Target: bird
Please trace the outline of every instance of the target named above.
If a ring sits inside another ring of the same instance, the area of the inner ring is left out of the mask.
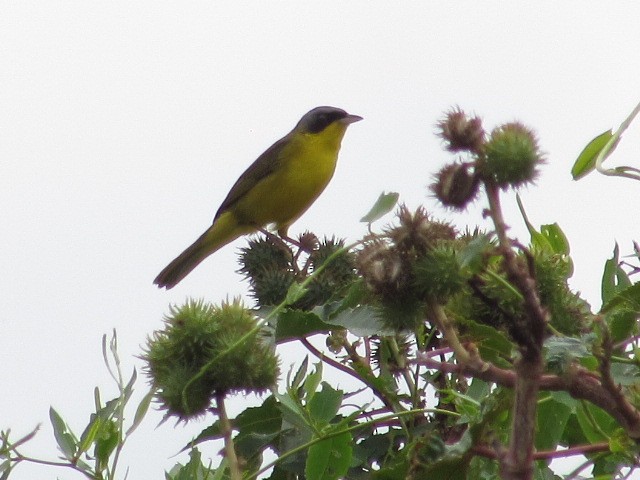
[[[256,159],[237,180],[215,214],[212,225],[193,243],[159,273],[153,283],[160,288],[171,289],[176,285],[205,259],[222,247],[243,235],[265,230],[266,226],[274,224],[279,237],[287,239],[288,228],[307,210],[324,190],[334,174],[341,143],[347,128],[350,124],[362,120],[361,116],[349,114],[343,109],[327,106],[319,106],[303,115],[291,132],[277,141]]]

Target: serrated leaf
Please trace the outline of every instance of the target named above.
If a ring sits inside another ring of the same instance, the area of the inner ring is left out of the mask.
[[[307,374],[308,366],[308,356],[305,356],[301,364],[293,378],[290,383],[289,388],[296,390],[302,383]]]
[[[246,409],[233,420],[233,426],[239,431],[237,439],[250,432],[269,433],[279,432],[282,424],[282,414],[278,408],[278,402],[274,396],[270,395],[259,407],[251,407]]]
[[[288,394],[273,393],[278,401],[278,409],[282,412],[283,425],[285,421],[296,427],[302,430],[310,431],[308,422],[299,404]]]
[[[395,334],[395,331],[385,325],[378,311],[374,308],[368,305],[364,305],[354,308],[347,308],[334,315],[330,318],[325,320],[326,324],[345,328],[351,333],[359,337],[364,337],[376,335],[383,336],[391,336]]]
[[[54,436],[59,447],[64,456],[69,460],[73,460],[77,449],[77,442],[74,435],[69,430],[66,424],[60,415],[51,406],[49,413],[50,419],[54,432]]]
[[[344,477],[348,470],[352,456],[352,438],[350,433],[346,432],[322,441],[313,445],[309,448],[305,470],[305,475],[308,480],[336,480]]]
[[[640,371],[636,365],[630,364],[617,363],[613,363],[610,370],[614,381],[617,385],[627,386],[636,384],[640,383]]]
[[[571,173],[574,180],[578,180],[588,174],[596,168],[596,160],[598,155],[613,136],[612,130],[610,129],[592,139],[585,147],[579,155],[572,168]]]
[[[206,441],[218,439],[223,437],[222,429],[218,420],[217,419],[214,423],[208,426],[201,431],[197,436],[181,449],[181,452],[188,450],[201,443]]]
[[[308,375],[304,382],[303,387],[304,391],[306,395],[307,402],[313,398],[322,379],[323,369],[323,363],[324,362],[320,361],[315,364],[315,371]]]
[[[368,223],[372,223],[390,212],[396,206],[399,196],[399,194],[395,192],[386,193],[382,192],[371,209],[367,214],[360,219],[361,222]]]
[[[275,331],[275,342],[280,343],[318,333],[325,333],[329,330],[329,326],[325,323],[321,321],[317,315],[311,312],[305,312],[297,310],[288,310],[283,312],[279,315]]]
[[[587,334],[578,338],[568,337],[561,337],[553,336],[546,339],[544,343],[545,353],[545,358],[548,362],[565,364],[570,362],[574,359],[583,358],[592,356],[592,344],[595,338],[595,334]]]
[[[468,319],[458,319],[459,323],[464,326],[465,333],[462,338],[467,338],[477,344],[479,350],[485,360],[495,362],[499,362],[501,358],[510,356],[514,348],[513,344],[504,333],[489,325],[482,324]]]
[[[278,403],[274,396],[269,396],[261,406],[248,408],[239,414],[233,422],[234,428],[238,430],[238,434],[234,440],[235,446],[239,453],[247,457],[253,456],[264,448],[273,439],[279,435],[282,425],[282,414],[278,407]]]
[[[320,425],[329,423],[336,415],[341,405],[343,397],[343,391],[333,389],[328,383],[322,381],[322,390],[315,393],[308,406],[308,409],[312,419]]]
[[[640,313],[640,283],[637,283],[623,289],[613,296],[601,309],[600,313],[607,313],[616,308],[622,306],[627,310],[637,313]]]

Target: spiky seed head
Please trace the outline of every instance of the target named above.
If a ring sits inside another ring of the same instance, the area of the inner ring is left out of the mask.
[[[278,373],[278,358],[270,347],[257,335],[243,337],[257,325],[253,314],[238,301],[224,303],[219,307],[200,301],[191,300],[179,307],[171,307],[170,313],[165,319],[165,327],[148,338],[144,356],[152,385],[156,388],[158,400],[167,413],[185,421],[205,413],[215,395],[241,391],[259,393],[275,384]]]
[[[474,153],[480,153],[484,142],[485,134],[480,117],[470,117],[458,107],[454,107],[450,111],[446,113],[443,119],[437,123],[438,135],[445,141],[447,150],[453,152],[468,151]]]
[[[517,121],[503,125],[493,130],[489,139],[484,146],[484,155],[479,162],[478,167],[480,172],[485,180],[493,182],[501,188],[505,189],[510,187],[517,188],[529,183],[534,182],[538,174],[538,166],[544,162],[544,158],[539,148],[536,136],[532,130]]]
[[[479,178],[471,169],[470,165],[459,163],[453,163],[442,168],[435,176],[435,182],[431,185],[431,189],[434,193],[436,197],[444,206],[459,210],[466,208],[468,204],[474,200],[478,191]]]

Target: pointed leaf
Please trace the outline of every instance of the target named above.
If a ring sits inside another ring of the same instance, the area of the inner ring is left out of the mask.
[[[303,387],[306,395],[307,403],[313,398],[322,379],[323,371],[323,363],[324,362],[320,361],[315,364],[315,371],[307,376],[304,382]]]
[[[101,427],[103,420],[97,415],[93,414],[89,423],[82,434],[78,448],[77,456],[85,452],[90,448],[94,441]]]
[[[155,391],[152,389],[146,394],[140,402],[136,410],[134,417],[133,423],[126,432],[127,436],[134,432],[140,424],[146,415],[146,414],[155,395]]]
[[[360,219],[361,222],[368,223],[372,223],[390,212],[396,206],[399,196],[399,194],[395,192],[386,193],[382,192],[371,209],[367,214]]]
[[[604,306],[613,299],[615,295],[630,286],[631,282],[626,274],[619,264],[619,248],[616,242],[614,249],[612,258],[606,261],[602,279],[601,291],[602,303]]]
[[[574,180],[578,180],[588,174],[595,169],[596,163],[596,159],[599,154],[612,137],[613,135],[612,130],[609,130],[593,138],[585,147],[576,160],[572,168],[571,173]]]
[[[345,328],[351,333],[359,337],[364,337],[376,335],[385,336],[391,336],[395,334],[394,330],[386,326],[383,321],[378,310],[368,305],[363,305],[355,308],[347,308],[334,315],[328,319],[324,320],[327,324]]]
[[[567,237],[557,223],[542,225],[541,228],[541,233],[547,240],[554,254],[569,255],[570,251],[570,246]]]
[[[316,314],[309,312],[305,312],[297,310],[287,310],[279,315],[276,327],[275,339],[278,344],[289,340],[296,339],[317,333],[324,333],[329,330],[329,326],[320,320]]]
[[[537,424],[536,449],[541,450],[555,450],[560,441],[570,415],[572,414],[572,409],[563,403],[557,402],[552,397],[548,397],[539,403],[537,418]]]
[[[337,414],[342,402],[343,396],[343,392],[340,390],[334,390],[328,383],[324,382],[322,384],[322,390],[314,395],[309,404],[308,409],[312,419],[320,424],[328,424]]]
[[[218,439],[224,436],[222,429],[218,420],[216,420],[213,424],[205,428],[192,440],[186,445],[182,448],[181,452],[188,450],[201,443],[206,441]]]
[[[327,439],[313,445],[309,448],[305,470],[305,475],[308,480],[336,480],[345,476],[349,467],[351,460],[353,451],[352,444],[352,438],[350,433],[346,432]]]
[[[60,415],[51,406],[49,413],[50,419],[54,432],[54,436],[59,447],[66,459],[73,460],[77,449],[77,442],[74,435],[69,430],[66,424]]]
[[[307,374],[308,366],[308,356],[306,355],[301,364],[293,378],[289,383],[290,373],[287,379],[289,388],[296,390],[302,383]]]

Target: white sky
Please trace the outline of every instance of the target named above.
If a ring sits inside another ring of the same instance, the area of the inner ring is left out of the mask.
[[[91,410],[93,386],[100,385],[106,396],[113,393],[99,353],[101,335],[117,328],[125,367],[142,366],[136,356],[147,335],[159,328],[168,304],[193,296],[216,302],[247,290],[236,270],[235,254],[241,240],[213,255],[171,292],[160,291],[151,284],[157,272],[203,232],[236,177],[269,145],[290,130],[302,114],[317,105],[334,105],[365,118],[347,131],[334,181],[290,233],[306,230],[356,240],[365,230],[358,222],[382,190],[395,190],[411,208],[420,204],[462,226],[481,221],[480,205],[459,218],[440,209],[426,191],[430,177],[449,158],[432,132],[443,111],[454,104],[483,116],[487,127],[516,118],[535,128],[549,160],[537,185],[521,193],[534,224],[558,222],[570,239],[576,270],[572,285],[598,306],[601,269],[616,239],[627,254],[638,235],[639,184],[593,175],[574,183],[569,173],[576,156],[591,137],[619,124],[640,99],[639,2],[623,2],[290,2],[8,1],[0,2],[0,290],[3,306],[0,321],[1,384],[0,427],[20,436],[42,421],[45,428],[24,452],[52,458],[57,453],[48,423],[48,407],[53,404],[80,434]],[[171,458],[204,424],[153,429],[161,417],[156,411],[132,440],[123,461],[131,468],[130,478],[158,478],[181,457]],[[639,164],[640,126],[631,128],[612,164]],[[76,473],[20,466],[11,478],[80,478]],[[514,232],[527,240],[511,194],[503,201]]]

